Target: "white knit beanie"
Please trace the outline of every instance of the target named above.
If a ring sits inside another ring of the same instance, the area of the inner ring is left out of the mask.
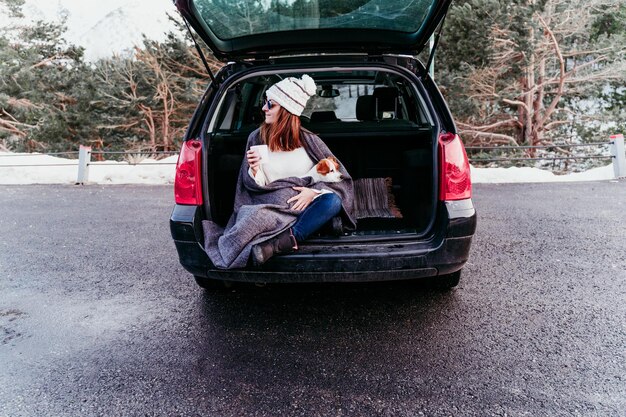
[[[304,74],[301,79],[289,77],[271,86],[266,92],[267,98],[274,101],[291,113],[297,116],[300,116],[309,98],[315,94],[316,90],[316,86],[314,80],[308,75]]]

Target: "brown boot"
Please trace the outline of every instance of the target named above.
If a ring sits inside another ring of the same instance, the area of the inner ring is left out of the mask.
[[[298,249],[298,246],[295,238],[290,228],[282,232],[278,235],[265,242],[254,245],[251,253],[252,261],[255,266],[259,266],[263,264],[274,255],[291,253]]]

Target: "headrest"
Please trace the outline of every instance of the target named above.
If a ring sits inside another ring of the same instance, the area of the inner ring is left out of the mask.
[[[356,104],[356,118],[361,121],[376,120],[376,105],[374,96],[370,95],[366,95],[364,96],[358,96]]]
[[[373,97],[377,98],[377,109],[379,113],[386,111],[397,111],[397,99],[399,95],[399,90],[395,87],[379,87],[374,89],[373,93]]]
[[[310,117],[310,119],[311,123],[318,122],[326,122],[337,121],[339,120],[336,115],[334,111],[316,111],[318,112],[313,112]]]

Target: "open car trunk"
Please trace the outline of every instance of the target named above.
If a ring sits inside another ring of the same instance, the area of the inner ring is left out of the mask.
[[[318,95],[311,98],[301,118],[303,127],[317,134],[346,168],[355,182],[355,196],[357,228],[354,232],[340,234],[329,224],[309,239],[339,238],[347,241],[426,236],[433,222],[436,206],[436,131],[430,115],[426,112],[424,103],[412,83],[396,73],[372,69],[354,71],[307,71],[315,80],[318,87]],[[260,103],[266,89],[280,79],[275,75],[260,75],[246,77],[226,87],[219,107],[208,124],[206,170],[208,177],[208,193],[211,219],[225,225],[231,215],[237,178],[244,155],[248,136],[263,120]],[[292,72],[279,77],[302,75]]]
[[[217,58],[226,61],[249,60],[283,55],[321,53],[357,53],[418,55],[445,15],[452,0],[387,0],[315,1],[302,2],[292,1],[221,0],[173,0],[179,11],[203,39]]]

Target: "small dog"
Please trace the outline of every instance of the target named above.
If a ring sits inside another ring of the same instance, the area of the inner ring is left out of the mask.
[[[339,182],[343,180],[343,177],[339,170],[340,170],[340,165],[336,158],[331,156],[320,160],[308,173],[302,177],[312,177],[314,183],[321,182]]]

